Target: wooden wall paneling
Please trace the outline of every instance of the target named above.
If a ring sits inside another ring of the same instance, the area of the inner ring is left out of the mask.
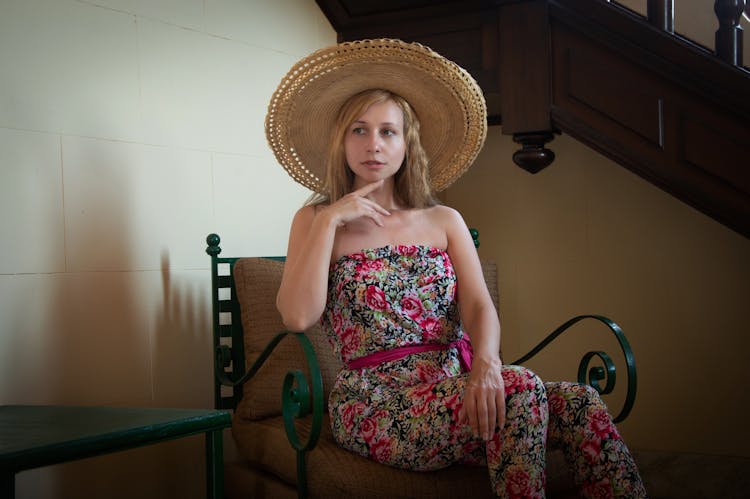
[[[746,121],[692,92],[641,67],[611,50],[594,43],[583,34],[574,32],[563,25],[552,24],[553,68],[552,117],[555,125],[622,164],[671,194],[743,234],[750,236],[750,161],[742,147],[750,136],[750,127]]]
[[[715,106],[691,99],[680,93],[674,93],[674,124],[676,141],[674,155],[675,174],[671,180],[675,185],[682,185],[687,193],[695,199],[684,199],[705,213],[750,238],[750,159],[746,150],[750,136],[750,124],[729,114],[720,112]]]
[[[564,115],[573,115],[590,127],[609,137],[617,137],[617,143],[635,155],[651,161],[659,159],[663,152],[663,93],[657,81],[648,74],[640,73],[636,67],[617,57],[612,52],[594,44],[561,26],[553,26],[553,79],[552,104],[555,118],[564,120]]]
[[[750,90],[750,70],[721,63],[711,52],[687,39],[669,34],[645,22],[614,4],[598,0],[549,0],[550,19],[553,24],[564,25],[570,29],[587,35],[593,44],[609,47],[620,57],[626,58],[654,74],[670,81],[678,82],[680,86],[720,105],[728,106],[750,118],[750,99],[746,98]]]

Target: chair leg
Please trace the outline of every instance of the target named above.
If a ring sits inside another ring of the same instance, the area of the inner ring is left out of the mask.
[[[305,451],[297,451],[297,477],[298,499],[306,499],[308,494],[307,485],[306,474]]]
[[[210,431],[206,433],[206,475],[207,497],[211,499],[223,499],[223,451],[222,430]]]

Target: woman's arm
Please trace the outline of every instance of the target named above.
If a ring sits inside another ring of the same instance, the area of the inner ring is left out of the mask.
[[[334,204],[327,206],[305,206],[298,211],[293,219],[282,280],[276,302],[284,324],[290,330],[301,331],[311,327],[320,317],[326,305],[328,273],[337,228],[342,224],[358,218],[365,217],[372,219],[377,225],[382,225],[381,217],[389,214],[385,209],[365,196],[384,184],[380,181],[368,185],[343,197]]]
[[[313,325],[321,315],[326,303],[328,271],[337,223],[325,211],[324,207],[305,206],[296,213],[291,226],[286,258],[282,280],[276,299],[276,304],[286,328],[295,331],[302,331]]]
[[[476,435],[488,440],[494,432],[495,426],[503,427],[505,419],[505,396],[504,385],[501,374],[500,345],[500,327],[497,313],[486,285],[478,255],[466,224],[458,212],[449,208],[444,208],[445,212],[444,218],[448,243],[448,251],[457,276],[457,293],[462,323],[471,341],[474,354],[471,371],[464,394],[462,418],[469,423]]]

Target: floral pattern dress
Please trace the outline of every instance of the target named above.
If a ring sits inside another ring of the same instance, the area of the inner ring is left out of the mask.
[[[342,447],[381,463],[410,470],[435,470],[457,462],[487,465],[491,484],[498,497],[544,497],[545,477],[544,473],[548,423],[562,424],[564,429],[549,430],[558,446],[575,448],[566,454],[584,494],[591,490],[591,497],[614,496],[618,490],[634,498],[632,482],[635,466],[621,466],[622,453],[629,455],[607,414],[608,427],[590,426],[589,420],[603,405],[595,392],[573,384],[545,384],[532,372],[520,366],[504,366],[502,372],[506,393],[506,423],[486,442],[473,436],[469,426],[458,421],[467,374],[462,368],[459,350],[453,345],[464,336],[458,310],[456,277],[447,251],[427,246],[412,245],[383,247],[344,256],[330,266],[327,306],[321,320],[336,353],[345,365],[377,353],[421,345],[432,345],[438,347],[355,369],[342,368],[332,389],[328,404],[333,436]],[[547,390],[556,393],[552,410],[564,409],[548,416]]]
[[[337,354],[345,364],[376,352],[423,344],[441,344],[446,348],[412,354],[368,368],[342,370],[338,375],[329,399],[329,410],[334,438],[345,448],[384,464],[412,470],[433,470],[458,462],[488,465],[492,485],[500,497],[541,497],[544,493],[545,444],[547,429],[547,406],[545,389],[539,378],[524,368],[508,365],[503,371],[507,397],[507,425],[488,442],[474,437],[469,426],[458,422],[458,415],[468,374],[462,371],[458,350],[450,344],[463,337],[456,299],[456,278],[448,254],[440,249],[424,246],[388,246],[342,257],[330,267],[328,304],[322,320]]]

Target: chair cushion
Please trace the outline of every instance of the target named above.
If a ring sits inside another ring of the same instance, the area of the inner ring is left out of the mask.
[[[498,277],[497,265],[494,262],[482,260],[481,264],[483,275],[489,291],[490,296],[496,309],[499,310],[499,300]]]
[[[241,318],[244,334],[244,341],[246,368],[250,367],[274,336],[285,329],[275,303],[283,269],[283,262],[262,258],[242,258],[235,263],[233,272],[237,297],[241,311]],[[281,395],[284,376],[292,369],[300,369],[309,376],[304,353],[299,343],[288,336],[280,343],[255,376],[243,386],[243,397],[237,408],[237,413],[245,418],[254,419],[281,414]],[[341,365],[334,355],[332,349],[319,326],[315,326],[305,331],[315,350],[321,370],[327,401],[328,391]]]
[[[379,464],[343,449],[334,443],[327,418],[323,423],[320,442],[306,457],[309,497],[332,498],[414,498],[418,497],[441,498],[469,497],[476,498],[493,498],[486,467],[462,465],[455,465],[435,472],[411,472]],[[284,481],[297,486],[296,454],[289,444],[284,430],[282,417],[253,421],[235,418],[232,431],[240,453],[250,464],[277,475]],[[310,424],[310,418],[304,418],[297,426],[301,435],[306,435]]]
[[[425,472],[406,471],[376,463],[341,448],[334,442],[327,417],[323,423],[320,439],[316,447],[306,456],[309,497],[332,498],[417,498],[494,497],[491,490],[487,468],[482,466],[454,465],[437,471]],[[296,454],[287,440],[282,417],[250,421],[235,416],[232,428],[232,434],[247,468],[260,470],[293,487],[297,485]],[[556,497],[576,497],[574,485],[561,451],[555,450],[547,453],[547,494]],[[311,418],[300,419],[296,426],[302,441],[309,432]]]

